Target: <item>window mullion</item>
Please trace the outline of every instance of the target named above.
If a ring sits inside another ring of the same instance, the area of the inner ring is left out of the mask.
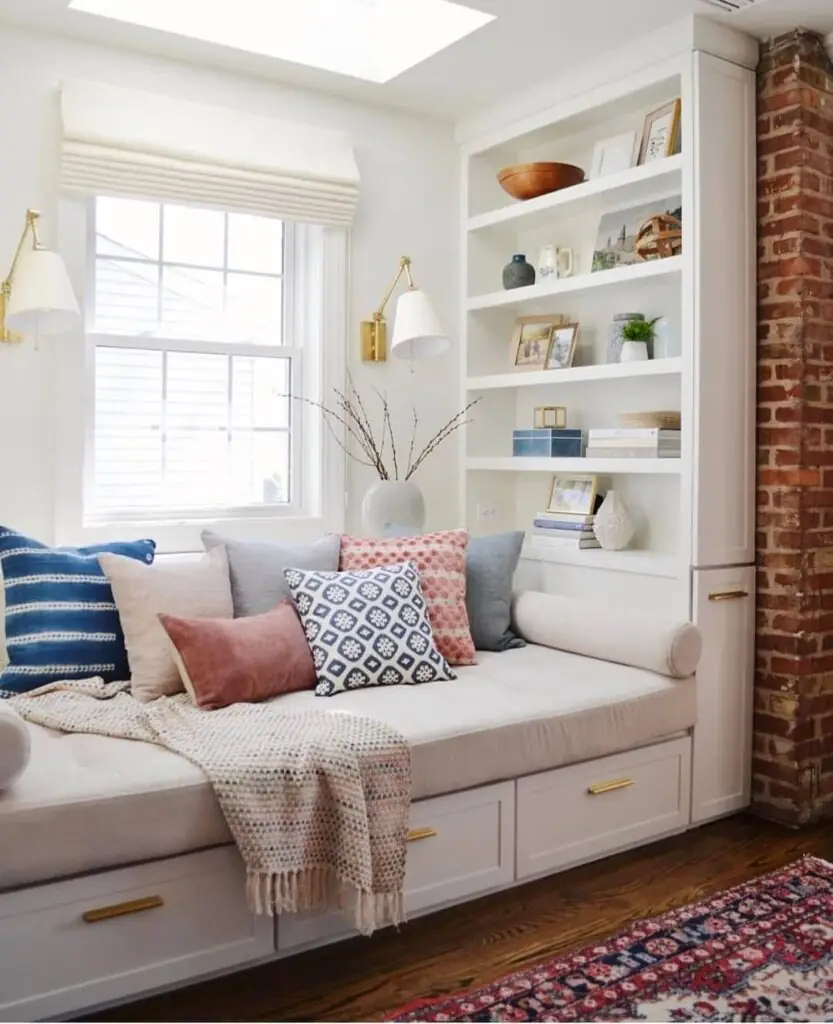
[[[163,316],[164,308],[163,299],[164,277],[163,269],[164,267],[164,215],[165,208],[164,204],[160,204],[159,211],[159,240],[157,278],[158,285],[157,302],[157,331],[161,330],[163,322]]]
[[[161,451],[159,507],[166,507],[167,477],[168,418],[168,351],[162,351],[162,395],[160,429],[161,433]]]

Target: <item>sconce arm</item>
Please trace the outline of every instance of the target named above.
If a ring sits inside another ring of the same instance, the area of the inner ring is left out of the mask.
[[[411,258],[403,256],[401,257],[398,271],[393,281],[387,291],[378,309],[373,315],[373,319],[378,322],[383,320],[386,307],[391,298],[396,287],[404,274],[407,276],[409,288],[414,288],[414,283],[411,271]]]
[[[33,238],[34,249],[42,248],[38,232],[37,225],[40,213],[29,208],[26,213],[26,221],[15,252],[9,272],[0,286],[0,342],[18,341],[18,336],[10,334],[5,325],[5,314],[13,283],[15,272],[30,230]]]

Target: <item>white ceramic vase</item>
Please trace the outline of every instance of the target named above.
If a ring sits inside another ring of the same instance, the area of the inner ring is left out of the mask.
[[[423,496],[416,484],[410,481],[380,480],[366,492],[362,505],[362,521],[364,533],[368,536],[379,537],[409,536],[421,533],[425,523],[425,505]]]
[[[611,489],[607,493],[605,498],[595,516],[593,526],[593,531],[603,550],[616,551],[626,549],[633,538],[635,531],[635,525],[622,498],[615,490]]]
[[[670,358],[681,355],[681,330],[680,325],[676,318],[662,317],[654,326],[654,346],[653,353],[654,359]]]
[[[622,344],[620,358],[620,362],[625,363],[647,361],[649,358],[647,342],[641,341],[633,341],[625,340]]]

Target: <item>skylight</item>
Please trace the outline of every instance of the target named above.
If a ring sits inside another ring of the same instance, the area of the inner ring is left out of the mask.
[[[492,21],[494,16],[448,0],[70,0],[70,9],[195,39],[380,83],[386,82]]]

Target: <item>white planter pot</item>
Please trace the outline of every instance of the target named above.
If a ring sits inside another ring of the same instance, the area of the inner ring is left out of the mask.
[[[620,362],[625,363],[647,361],[649,357],[647,342],[627,341],[623,341],[620,357]]]
[[[366,492],[362,506],[362,523],[364,532],[367,536],[378,537],[408,536],[418,534],[422,531],[425,523],[425,505],[423,496],[417,485],[410,481],[400,481],[380,480]]]
[[[625,549],[631,541],[635,533],[635,525],[624,502],[616,491],[611,489],[607,493],[605,498],[595,516],[593,527],[593,531],[599,543],[604,550],[616,551]]]

